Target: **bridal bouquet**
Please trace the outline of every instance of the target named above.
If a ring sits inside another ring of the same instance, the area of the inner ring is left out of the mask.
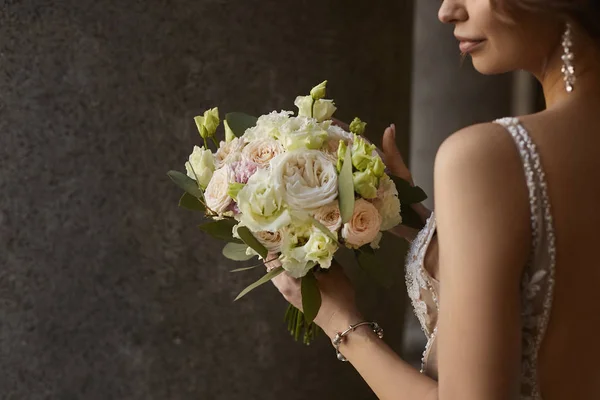
[[[261,263],[234,271],[245,271],[266,265],[268,273],[238,294],[237,300],[252,290],[283,272],[301,280],[304,313],[289,305],[285,319],[296,340],[302,335],[307,345],[319,331],[313,321],[319,309],[321,301],[314,272],[328,270],[338,249],[349,248],[355,252],[360,265],[367,269],[375,269],[374,250],[378,248],[383,233],[402,222],[401,201],[406,204],[422,201],[425,197],[422,190],[386,173],[386,168],[376,148],[363,137],[366,124],[357,118],[350,124],[348,131],[335,124],[332,117],[336,109],[333,101],[325,99],[326,81],[311,90],[310,95],[296,97],[297,115],[290,111],[272,112],[256,118],[242,113],[229,113],[224,120],[224,140],[218,142],[216,136],[220,121],[218,109],[214,108],[195,118],[204,146],[195,146],[185,165],[186,173],[169,171],[170,178],[185,191],[180,201],[182,207],[203,212],[211,221],[200,226],[201,230],[227,242],[223,249],[223,256],[236,261],[247,261],[257,256]]]

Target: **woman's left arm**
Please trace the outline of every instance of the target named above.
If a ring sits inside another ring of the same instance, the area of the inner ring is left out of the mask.
[[[399,400],[483,400],[517,398],[520,372],[520,277],[528,255],[530,240],[528,197],[519,156],[509,135],[499,126],[487,124],[464,129],[451,137],[442,145],[436,160],[435,177],[436,211],[439,253],[438,259],[441,285],[438,331],[438,364],[439,383],[416,371],[367,328],[362,327],[349,335],[340,350],[362,376],[379,398]],[[322,296],[322,306],[316,321],[332,339],[338,332],[363,319],[354,307],[354,300],[346,278],[341,271],[335,270],[318,276]],[[286,298],[296,306],[301,306],[299,283],[281,273],[274,281]]]

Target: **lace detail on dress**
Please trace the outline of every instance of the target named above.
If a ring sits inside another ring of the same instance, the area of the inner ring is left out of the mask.
[[[425,358],[434,339],[437,331],[436,323],[437,319],[433,321],[428,317],[433,314],[437,315],[439,308],[437,293],[431,281],[432,279],[424,268],[424,259],[428,248],[436,229],[436,221],[433,212],[425,225],[411,245],[408,256],[406,267],[406,285],[409,297],[413,306],[414,312],[420,323],[421,327],[427,338],[427,345],[423,354],[421,373],[424,371],[425,363]],[[430,304],[436,308],[431,310],[424,298],[427,294],[430,298]]]
[[[521,393],[524,400],[541,400],[537,376],[538,355],[549,321],[553,297],[556,260],[556,251],[554,230],[550,204],[545,176],[537,149],[526,130],[516,118],[505,118],[495,122],[505,127],[514,139],[516,143],[523,161],[530,198],[533,245],[529,264],[525,270],[522,282],[522,317],[523,321],[522,336],[522,382]]]

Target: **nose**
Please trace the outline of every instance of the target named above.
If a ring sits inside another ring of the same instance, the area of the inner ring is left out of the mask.
[[[468,14],[464,6],[461,1],[457,0],[444,0],[438,12],[438,18],[442,23],[453,24],[460,22],[466,21],[468,18]]]

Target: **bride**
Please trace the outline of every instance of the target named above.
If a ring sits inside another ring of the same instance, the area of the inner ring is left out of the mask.
[[[424,229],[415,237],[407,227],[397,231],[413,244],[406,266],[409,295],[428,339],[420,372],[408,365],[379,338],[377,325],[364,319],[355,305],[353,288],[339,267],[318,277],[323,302],[316,321],[331,339],[341,360],[349,360],[380,399],[424,399],[461,400],[504,399],[600,399],[600,345],[596,335],[600,326],[600,263],[594,249],[600,242],[600,152],[600,0],[444,0],[439,11],[439,20],[454,25],[461,53],[470,55],[476,69],[485,75],[524,69],[534,74],[543,86],[547,109],[541,113],[468,127],[452,135],[439,149],[435,166],[435,215],[419,205],[415,207],[426,222]],[[384,134],[383,150],[392,173],[410,180],[410,174],[394,144],[395,127],[389,127]],[[299,283],[283,273],[273,281],[285,298],[298,308],[302,307]]]

